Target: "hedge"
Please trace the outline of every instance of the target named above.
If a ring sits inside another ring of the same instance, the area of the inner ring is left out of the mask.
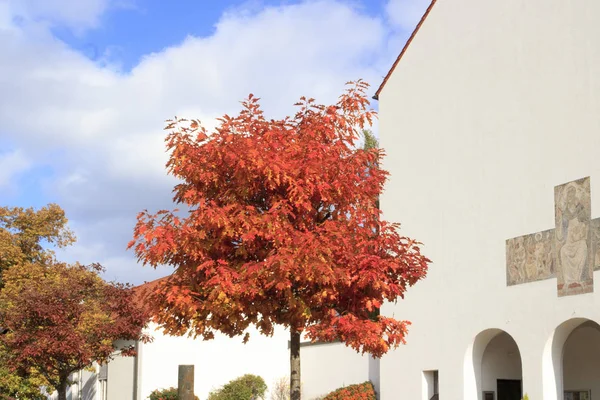
[[[150,400],[178,400],[178,392],[177,388],[171,387],[172,388],[158,390],[160,389],[155,390],[150,394],[149,399]],[[195,398],[196,400],[200,400],[199,399],[196,395]]]
[[[369,381],[359,384],[352,385],[340,388],[330,393],[323,398],[323,400],[376,400],[376,395],[375,390],[373,384]]]

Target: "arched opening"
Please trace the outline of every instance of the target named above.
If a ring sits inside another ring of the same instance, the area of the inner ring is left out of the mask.
[[[499,329],[490,329],[479,333],[467,351],[464,367],[465,379],[464,396],[466,400],[521,400],[522,392],[522,368],[520,352],[516,343],[512,337],[504,331]]]
[[[544,352],[543,366],[544,380],[544,399],[555,400],[591,400],[591,393],[600,393],[600,356],[600,325],[593,321],[583,318],[576,318],[565,322],[556,329],[546,345]]]

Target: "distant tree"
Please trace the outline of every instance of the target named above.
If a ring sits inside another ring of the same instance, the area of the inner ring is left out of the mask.
[[[290,400],[290,383],[289,378],[283,377],[274,381],[271,387],[270,392],[270,400]]]
[[[0,289],[2,285],[2,272],[12,266],[32,262],[40,262],[52,256],[53,252],[48,246],[64,247],[75,242],[75,236],[67,227],[67,219],[63,210],[57,204],[50,204],[36,211],[32,208],[11,207],[0,207]]]
[[[310,339],[330,342],[339,340],[358,351],[368,352],[377,357],[404,342],[408,322],[382,316],[373,319],[371,313],[386,300],[393,301],[402,296],[406,289],[425,276],[429,260],[421,254],[418,243],[398,234],[399,225],[382,221],[375,201],[382,191],[387,174],[377,163],[384,153],[379,149],[356,149],[361,132],[374,116],[365,93],[368,84],[360,81],[351,84],[335,105],[316,105],[314,100],[302,98],[296,115],[282,120],[266,120],[255,96],[243,102],[243,109],[237,117],[224,116],[219,127],[211,135],[196,121],[177,120],[168,122],[169,172],[181,181],[174,189],[174,201],[188,208],[187,216],[182,217],[175,212],[140,213],[131,244],[141,262],[155,267],[165,264],[175,266],[175,272],[156,287],[150,298],[156,320],[168,334],[182,335],[188,332],[210,339],[216,330],[232,336],[244,334],[249,325],[255,325],[264,335],[271,335],[277,323],[290,329],[291,400],[300,400],[300,337],[305,332]]]
[[[362,131],[363,141],[364,139],[363,145],[363,149],[365,150],[378,149],[379,147],[379,142],[372,130],[368,129],[363,129]]]
[[[95,361],[102,362],[108,360],[116,349],[114,344],[118,340],[148,340],[141,330],[146,324],[146,314],[134,300],[131,288],[121,284],[104,282],[97,273],[102,269],[97,265],[90,266],[71,265],[48,260],[27,263],[4,270],[4,287],[0,292],[0,325],[9,331],[0,337],[0,344],[5,350],[5,362],[8,367],[22,376],[28,376],[32,369],[36,369],[57,392],[59,400],[65,400],[69,376],[74,372],[89,366]],[[123,346],[122,355],[133,354],[133,346]]]

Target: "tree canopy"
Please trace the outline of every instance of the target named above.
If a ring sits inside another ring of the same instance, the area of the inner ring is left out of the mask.
[[[64,247],[71,244],[76,240],[73,232],[66,227],[68,221],[62,208],[55,204],[50,204],[36,211],[32,208],[10,207],[0,207],[0,274],[10,266],[31,262],[38,262],[53,255],[52,250],[46,246]],[[0,288],[2,283],[0,275]]]
[[[376,200],[382,191],[388,173],[378,166],[384,151],[377,148],[356,148],[361,132],[375,116],[365,94],[368,84],[360,81],[350,84],[334,106],[317,105],[313,99],[301,98],[296,115],[280,120],[266,120],[257,97],[250,95],[238,116],[224,115],[215,131],[209,134],[200,121],[176,119],[168,122],[167,146],[170,152],[167,168],[181,182],[174,187],[174,201],[189,210],[182,216],[177,211],[141,212],[130,244],[141,261],[154,267],[165,264],[175,267],[175,272],[155,289],[151,297],[156,320],[171,334],[181,335],[188,332],[210,339],[217,330],[231,336],[243,334],[252,323],[264,334],[271,335],[275,324],[289,327],[292,337],[292,354],[303,331],[313,340],[332,341],[339,340],[358,351],[368,352],[378,357],[404,341],[408,323],[384,316],[372,317],[372,311],[386,300],[393,301],[402,296],[406,289],[425,276],[429,260],[420,253],[419,243],[398,233],[399,224],[382,221]],[[299,367],[292,364],[292,399],[299,399]]]

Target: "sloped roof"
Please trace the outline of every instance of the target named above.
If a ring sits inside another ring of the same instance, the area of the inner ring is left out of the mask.
[[[169,278],[166,276],[161,278],[141,284],[132,288],[134,295],[133,297],[135,302],[142,308],[148,307],[146,297],[154,291],[157,287],[159,283]]]
[[[407,41],[399,55],[396,59],[386,76],[373,97],[375,100],[379,100],[379,95],[382,90],[393,72],[400,61],[406,52],[411,43],[430,13],[437,1],[438,0],[431,0],[431,2],[421,19]]]

